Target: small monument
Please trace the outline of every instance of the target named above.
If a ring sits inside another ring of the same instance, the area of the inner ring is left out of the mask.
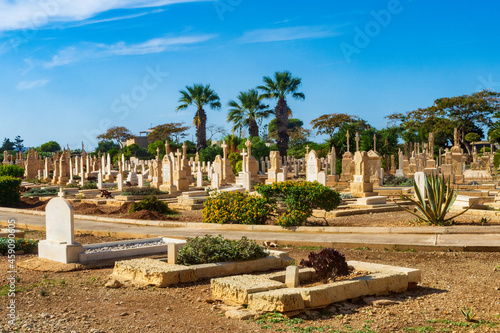
[[[79,261],[79,254],[84,251],[82,245],[74,242],[74,225],[73,208],[67,200],[61,197],[57,197],[50,200],[46,207],[46,240],[39,241],[38,248],[39,257],[64,263],[75,263]]]

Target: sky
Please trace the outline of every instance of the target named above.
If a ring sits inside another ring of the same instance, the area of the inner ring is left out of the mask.
[[[468,94],[485,89],[500,91],[500,25],[498,21],[499,1],[362,0],[354,1],[322,0],[313,1],[209,0],[0,0],[0,139],[21,136],[26,147],[35,147],[52,140],[75,149],[84,144],[88,151],[97,145],[96,137],[112,126],[125,126],[136,135],[152,126],[172,122],[182,122],[191,126],[195,111],[194,106],[176,113],[181,90],[196,83],[207,84],[219,95],[222,105],[220,110],[207,110],[208,123],[232,128],[227,122],[227,103],[241,92],[262,84],[262,78],[286,70],[303,80],[300,89],[306,96],[305,101],[287,100],[295,118],[300,118],[309,129],[310,121],[324,114],[345,113],[360,117],[379,129],[387,126],[387,115],[429,106],[438,98]],[[188,139],[195,141],[194,132],[191,128]],[[269,100],[267,104],[273,109],[277,102]]]

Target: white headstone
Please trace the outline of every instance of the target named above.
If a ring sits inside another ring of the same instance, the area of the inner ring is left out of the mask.
[[[414,180],[416,185],[419,190],[421,195],[424,200],[426,199],[425,180],[425,173],[423,172],[415,172],[414,176]]]
[[[122,173],[118,173],[117,178],[117,187],[118,191],[122,191],[123,189],[123,175]]]
[[[98,175],[97,187],[98,189],[102,189],[103,187],[102,178],[102,174],[101,170],[99,170]]]
[[[138,182],[138,187],[140,188],[144,187],[144,181],[143,176],[142,174],[138,174],[137,176]]]

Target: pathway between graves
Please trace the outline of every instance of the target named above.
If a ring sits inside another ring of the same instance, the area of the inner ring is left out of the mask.
[[[310,246],[325,246],[357,248],[367,247],[371,249],[406,250],[445,250],[468,251],[500,251],[500,227],[491,226],[463,227],[369,227],[362,228],[336,227],[300,227],[294,230],[290,230],[275,226],[218,225],[198,223],[146,221],[138,220],[129,220],[90,216],[75,215],[75,233],[92,233],[98,235],[108,235],[121,238],[130,237],[140,238],[162,236],[181,238],[221,234],[230,239],[238,239],[245,236],[258,242],[269,241],[281,245]],[[38,230],[45,230],[45,213],[33,211],[4,208],[0,208],[0,225],[5,226],[8,220],[15,219],[18,228],[28,228]]]

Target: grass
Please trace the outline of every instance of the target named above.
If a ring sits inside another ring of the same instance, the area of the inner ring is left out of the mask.
[[[249,319],[259,325],[262,330],[272,330],[278,332],[297,332],[301,333],[320,332],[345,333],[378,333],[369,327],[365,322],[361,329],[355,329],[348,325],[344,325],[344,329],[336,330],[331,326],[298,326],[306,322],[300,318],[286,318],[283,314],[276,312],[262,315],[256,319]]]
[[[426,321],[429,323],[439,323],[451,326],[458,327],[462,327],[477,328],[483,326],[483,325],[492,328],[496,327],[500,324],[488,321],[483,321],[479,320],[479,321],[473,323],[469,322],[455,321],[456,322],[446,319],[431,319]]]
[[[416,250],[411,248],[407,249],[401,249],[397,246],[395,245],[390,249],[384,248],[384,251],[389,252],[401,252],[414,253],[418,251]]]
[[[300,246],[296,248],[299,250],[320,250],[324,248],[320,246],[319,246]]]

